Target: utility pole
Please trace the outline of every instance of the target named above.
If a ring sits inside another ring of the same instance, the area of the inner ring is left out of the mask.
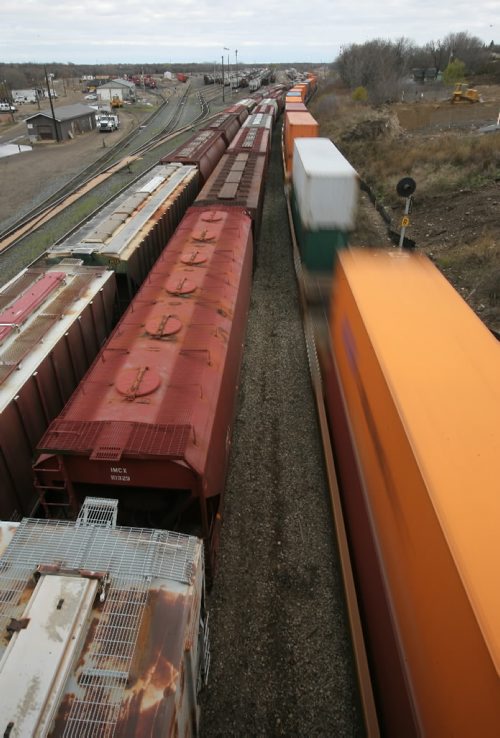
[[[225,101],[225,89],[224,70],[224,55],[221,56],[222,74],[222,97],[224,103]]]
[[[47,86],[49,101],[53,120],[54,124],[54,128],[56,140],[59,143],[61,139],[60,138],[59,132],[55,115],[50,87],[46,66],[44,66],[45,78]]]
[[[239,89],[238,70],[238,63],[237,61],[238,51],[236,48],[235,53],[235,57],[236,61],[235,65],[236,69],[235,68],[236,76],[236,86],[237,90]]]

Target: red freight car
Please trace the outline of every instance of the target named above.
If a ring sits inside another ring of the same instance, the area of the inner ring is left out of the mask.
[[[177,73],[177,79],[179,82],[186,83],[188,79],[188,77],[186,74],[182,73]]]
[[[240,129],[228,148],[228,153],[247,153],[264,155],[267,163],[271,147],[271,136],[270,131],[264,128],[245,128]]]
[[[40,456],[34,467],[42,501],[48,514],[62,502],[73,517],[86,495],[120,499],[121,522],[179,529],[196,533],[206,540],[207,562],[213,572],[220,527],[225,478],[250,294],[253,250],[251,220],[242,208],[202,208],[190,208],[168,245],[74,395],[38,445]]]
[[[31,468],[33,453],[48,424],[60,411],[89,367],[112,327],[115,292],[115,278],[113,273],[102,268],[87,268],[76,259],[67,259],[66,263],[50,268],[29,268],[3,287],[0,294],[0,519],[7,520],[24,515],[31,516],[38,502],[32,479]]]
[[[227,147],[227,143],[222,131],[201,130],[197,132],[185,142],[169,154],[161,159],[161,164],[177,162],[184,164],[194,165],[198,168],[202,185],[204,184],[216,166]]]
[[[278,109],[276,104],[273,105],[270,103],[261,102],[255,109],[254,114],[256,115],[261,114],[265,116],[270,116],[272,119],[273,125],[276,119]]]
[[[225,205],[234,205],[243,207],[250,213],[254,223],[254,232],[257,238],[259,232],[263,206],[266,162],[265,157],[256,154],[231,152],[225,154],[195,201],[194,205],[203,207],[214,204]]]
[[[240,104],[236,104],[226,108],[225,112],[237,115],[241,126],[248,116],[249,112],[248,108],[244,105]]]
[[[241,126],[238,114],[223,112],[211,120],[208,124],[204,126],[202,130],[206,130],[221,131],[223,134],[227,144],[229,144],[234,137]]]

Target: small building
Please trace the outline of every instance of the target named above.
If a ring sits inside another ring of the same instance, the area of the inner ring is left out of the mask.
[[[50,109],[41,111],[25,119],[31,143],[43,140],[57,140],[62,141],[71,139],[78,135],[96,129],[95,115],[97,110],[88,105],[79,103],[72,105],[54,108],[54,118]]]
[[[136,87],[134,83],[123,79],[115,79],[98,87],[96,91],[99,99],[110,101],[114,98],[118,98],[123,101],[126,100],[135,101],[136,97]]]

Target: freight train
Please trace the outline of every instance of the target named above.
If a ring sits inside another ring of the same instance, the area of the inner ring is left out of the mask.
[[[224,487],[250,291],[254,250],[257,243],[269,151],[256,131],[269,132],[270,115],[250,122],[240,146],[229,152],[227,146],[258,101],[250,99],[225,111],[99,212],[85,226],[58,243],[6,287],[0,295],[3,411],[0,422],[2,461],[1,515],[5,518],[33,513],[39,500],[38,518],[0,524],[0,714],[5,735],[127,735],[160,734],[198,735],[198,693],[207,680],[210,662],[208,616],[205,610],[205,570],[212,577],[223,511]],[[129,303],[110,336],[116,280],[120,308]],[[31,453],[37,447],[34,488],[30,481]]]
[[[357,175],[329,140],[318,138],[318,125],[306,109],[295,109],[294,95],[287,94],[283,159],[285,178],[289,181],[292,218],[301,261],[297,271],[308,298],[307,280],[329,285],[319,293],[328,304],[308,303],[312,319],[326,312],[329,319],[318,328],[316,338],[341,498],[352,560],[380,731],[385,736],[498,736],[500,732],[500,613],[496,566],[500,554],[499,537],[500,503],[495,474],[500,438],[498,426],[498,390],[499,354],[497,341],[426,256],[405,251],[348,248],[356,197]]]
[[[48,425],[62,409],[102,346],[119,314],[128,306],[190,206],[194,203],[227,150],[228,144],[258,102],[250,98],[233,105],[207,122],[205,126],[91,217],[86,223],[52,246],[28,268],[0,291],[2,327],[0,338],[2,370],[0,378],[0,517],[8,520],[33,515],[41,502],[30,469],[36,447]],[[254,187],[247,200],[244,187],[249,175],[242,174],[242,185],[228,198],[227,186],[218,198],[217,186],[210,188],[211,202],[249,208],[258,223],[262,206],[263,187]],[[249,157],[260,159],[263,155],[250,151]],[[270,91],[279,99],[281,90]],[[266,169],[258,169],[262,177]],[[115,305],[115,290],[119,298]]]

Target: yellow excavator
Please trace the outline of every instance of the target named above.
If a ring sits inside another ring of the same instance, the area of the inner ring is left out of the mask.
[[[471,103],[480,102],[480,96],[477,90],[473,88],[471,88],[465,83],[457,82],[454,91],[450,101],[452,103],[468,102]]]

